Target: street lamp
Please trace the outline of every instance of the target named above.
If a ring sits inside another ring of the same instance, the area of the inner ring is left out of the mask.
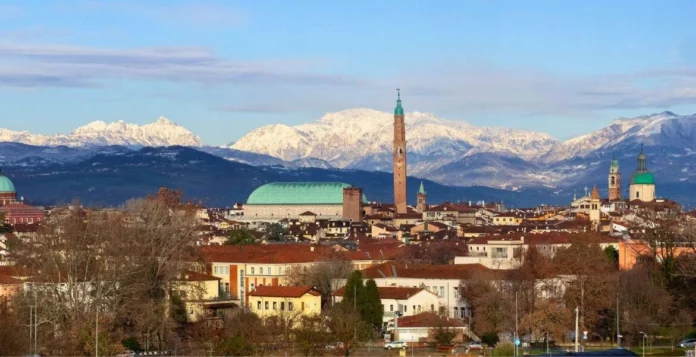
[[[643,335],[643,341],[642,356],[645,357],[645,346],[647,338],[647,334],[641,331],[642,332],[638,332]]]

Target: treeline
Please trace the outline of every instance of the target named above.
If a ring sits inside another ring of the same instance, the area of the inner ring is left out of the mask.
[[[624,344],[634,345],[642,339],[642,331],[652,340],[665,338],[673,345],[691,332],[696,314],[696,272],[693,268],[695,254],[677,254],[677,247],[693,246],[694,239],[685,229],[690,223],[675,216],[646,231],[642,238],[649,248],[630,271],[621,271],[618,267],[618,253],[611,245],[602,251],[595,235],[591,234],[578,237],[569,247],[556,251],[552,258],[532,246],[520,256],[521,268],[510,271],[500,271],[469,277],[462,281],[460,288],[463,296],[472,304],[472,329],[493,345],[502,333],[512,334],[515,330],[515,318],[519,321],[519,335],[534,342],[549,340],[557,342],[570,342],[575,324],[575,309],[579,309],[579,321],[582,344],[582,331],[588,331],[588,342],[616,343],[617,321]]]

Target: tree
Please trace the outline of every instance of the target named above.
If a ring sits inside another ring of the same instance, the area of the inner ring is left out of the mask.
[[[6,217],[4,212],[0,212],[0,234],[6,233],[10,233],[13,231],[13,227],[8,223],[6,221]]]
[[[252,245],[257,243],[256,238],[248,230],[242,229],[236,229],[231,231],[227,240],[225,243],[227,245]]]
[[[366,284],[363,293],[364,297],[360,303],[361,313],[364,320],[372,325],[376,329],[381,329],[383,322],[383,310],[379,293],[378,287],[373,279],[369,279]]]
[[[605,314],[605,310],[610,309],[614,306],[614,300],[618,274],[615,267],[610,264],[593,235],[584,235],[575,239],[568,248],[558,249],[553,261],[558,274],[564,274],[572,277],[565,284],[563,299],[567,307],[571,311],[577,307],[579,310],[581,330],[589,330],[596,331],[599,326],[606,324],[602,321],[610,317]]]
[[[363,294],[364,287],[361,272],[355,269],[349,276],[344,289],[344,294],[342,302],[350,306],[353,306],[357,311],[358,303],[360,302],[360,298]]]
[[[524,315],[520,321],[520,327],[533,333],[534,336],[540,336],[544,335],[548,338],[557,341],[564,341],[568,330],[568,326],[572,326],[572,320],[570,311],[558,303],[553,301],[545,301],[539,305],[533,313]]]
[[[61,331],[61,335],[49,334],[42,340],[49,353],[63,355],[79,355],[94,350],[95,323],[98,317],[100,349],[110,346],[119,346],[124,335],[142,334],[146,346],[155,346],[160,349],[169,341],[177,340],[175,333],[176,323],[169,313],[171,288],[177,277],[195,257],[191,249],[196,239],[196,223],[193,210],[180,206],[168,205],[158,200],[130,200],[122,208],[106,211],[85,211],[77,204],[56,211],[45,223],[34,241],[21,244],[17,247],[15,258],[20,266],[37,273],[29,287],[29,293],[17,302],[17,309],[28,310],[29,305],[41,306],[39,317],[44,331]]]
[[[343,252],[330,250],[327,253],[323,254],[319,261],[309,266],[303,265],[296,265],[288,268],[286,275],[289,280],[289,285],[300,286],[312,286],[322,294],[322,306],[332,305],[333,295],[340,287],[353,270],[352,260]]]
[[[406,246],[399,255],[396,260],[401,263],[410,264],[445,265],[451,263],[456,256],[461,255],[465,255],[468,251],[466,245],[457,241],[428,241],[417,245],[415,244]]]
[[[27,341],[22,337],[28,335],[23,332],[28,330],[19,320],[20,316],[16,311],[11,309],[8,300],[5,298],[0,298],[0,327],[0,355],[5,356],[16,356],[26,353]]]
[[[357,348],[364,342],[368,340],[372,335],[373,330],[369,324],[363,320],[362,316],[353,307],[353,306],[342,301],[334,306],[329,312],[327,322],[327,326],[330,332],[331,338],[335,341],[342,343],[344,355],[348,356],[350,352]]]
[[[472,323],[473,329],[481,335],[490,334],[497,334],[509,329],[515,323],[510,317],[509,311],[514,311],[514,295],[511,301],[510,294],[505,291],[504,284],[496,283],[496,279],[500,276],[495,273],[479,273],[470,276],[461,281],[460,288],[462,298],[468,302],[472,310]]]
[[[607,260],[610,264],[612,266],[616,268],[618,268],[619,257],[619,253],[617,249],[613,246],[609,244],[603,251]]]
[[[299,323],[299,326],[293,330],[293,334],[295,343],[299,348],[303,355],[308,356],[320,356],[323,349],[326,343],[330,342],[327,332],[326,319],[322,316],[302,316]]]
[[[287,234],[287,229],[282,225],[278,223],[273,223],[268,226],[267,235],[267,239],[270,241],[280,241],[285,240],[285,238]]]
[[[450,345],[454,339],[458,335],[457,331],[446,323],[444,319],[440,319],[440,320],[434,329],[433,337],[438,345]]]

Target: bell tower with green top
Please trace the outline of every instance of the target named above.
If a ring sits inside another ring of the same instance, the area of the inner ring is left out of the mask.
[[[394,201],[396,213],[407,213],[407,188],[406,184],[407,174],[406,151],[405,123],[404,118],[404,111],[402,107],[400,96],[400,90],[397,88],[397,102],[394,111],[394,130],[393,153],[393,167],[394,189]]]

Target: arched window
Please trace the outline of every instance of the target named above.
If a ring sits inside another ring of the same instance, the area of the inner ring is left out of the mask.
[[[611,178],[611,185],[615,185],[615,178],[613,175]]]

